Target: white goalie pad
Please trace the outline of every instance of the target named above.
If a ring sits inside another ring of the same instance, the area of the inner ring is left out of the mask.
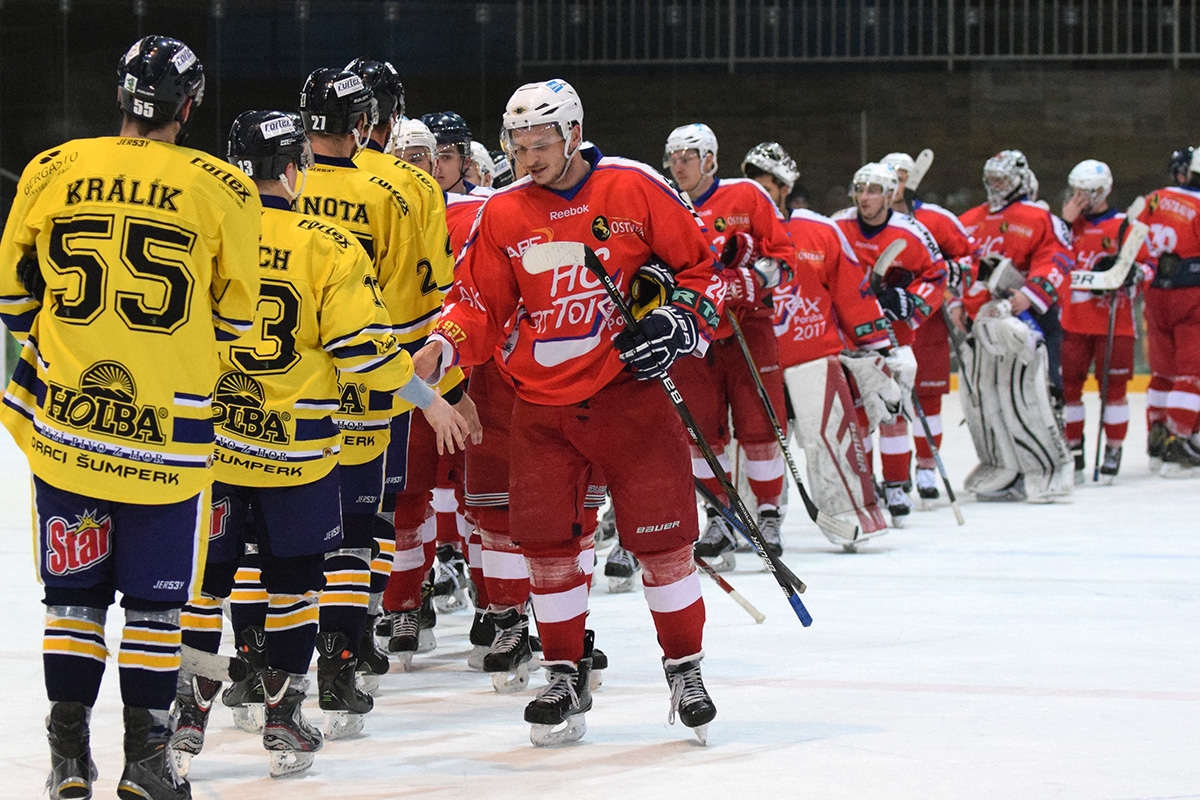
[[[858,524],[862,532],[859,537],[886,532],[886,523],[875,499],[873,482],[866,455],[848,380],[838,357],[828,357],[784,369],[784,377],[795,414],[791,432],[798,444],[805,449],[808,485],[815,503],[821,511]]]
[[[886,368],[886,358],[877,352],[860,351],[853,353],[842,353],[837,358],[849,374],[857,389],[868,418],[869,430],[863,434],[868,435],[876,430],[880,423],[893,423],[902,408],[905,394],[901,387]]]
[[[1009,314],[1000,314],[989,316],[980,314],[973,328],[973,333],[978,343],[990,354],[998,358],[1012,357],[1026,364],[1032,363],[1035,358],[1036,348],[1041,338],[1026,322]]]

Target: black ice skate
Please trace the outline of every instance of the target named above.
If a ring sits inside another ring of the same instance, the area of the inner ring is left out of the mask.
[[[781,536],[781,519],[779,509],[771,506],[760,509],[757,518],[757,524],[761,533],[768,552],[778,557],[782,556],[783,550]]]
[[[1102,485],[1111,485],[1119,471],[1122,453],[1122,445],[1106,445],[1102,461],[1099,472],[1099,478],[1098,482]]]
[[[706,512],[708,519],[706,528],[694,548],[695,555],[702,558],[717,572],[731,571],[736,565],[735,551],[736,547],[735,536],[729,524],[716,509],[706,506]]]
[[[265,632],[262,627],[249,626],[242,633],[243,644],[238,647],[238,657],[247,663],[248,673],[244,679],[231,683],[222,694],[221,699],[223,704],[231,709],[235,726],[248,733],[261,734],[263,721],[263,698],[261,682],[261,672],[267,667],[265,647]]]
[[[379,676],[387,674],[390,669],[390,663],[386,654],[378,650],[373,633],[377,623],[378,617],[368,617],[360,645],[356,672],[363,691],[372,695],[377,691],[379,683]]]
[[[81,702],[56,702],[51,705],[51,710],[46,722],[51,756],[51,772],[47,779],[46,788],[51,800],[87,800],[92,797],[92,784],[99,774],[90,754],[89,718],[90,710]]]
[[[264,688],[265,710],[263,737],[263,746],[270,754],[270,777],[280,777],[297,773],[308,769],[313,763],[314,753],[323,747],[323,735],[303,717],[302,708],[307,680],[301,676],[290,675],[283,670],[269,669],[263,673],[262,680]]]
[[[593,692],[602,687],[604,671],[608,668],[608,659],[606,654],[599,648],[593,645],[591,649],[591,666],[589,674],[589,687]],[[586,637],[585,641],[589,643],[594,643],[595,632],[589,629],[584,632]]]
[[[221,687],[221,683],[198,675],[185,676],[181,672],[182,684],[178,687],[173,714],[174,730],[168,744],[178,773],[185,778],[189,774],[191,758],[200,753],[203,747],[206,727],[210,712],[217,693]]]
[[[1073,460],[1074,470],[1074,485],[1079,486],[1083,485],[1086,481],[1086,458],[1083,440],[1070,448],[1071,455]]]
[[[708,725],[716,715],[716,709],[703,684],[700,668],[700,662],[704,656],[702,652],[696,655],[678,659],[663,658],[664,673],[671,690],[671,710],[668,717],[668,722],[673,725],[676,717],[686,726],[691,728],[701,743],[706,744]]]
[[[604,574],[608,581],[608,587],[609,593],[627,593],[633,591],[636,573],[641,569],[641,565],[637,558],[630,552],[617,543],[610,550],[605,561]]]
[[[1163,462],[1163,454],[1167,441],[1170,437],[1170,433],[1164,422],[1155,422],[1149,427],[1147,441],[1147,452],[1151,472],[1160,472]]]
[[[373,700],[369,695],[359,690],[355,682],[356,657],[347,649],[347,638],[343,632],[322,632],[317,635],[316,647],[318,658],[317,670],[318,680],[319,706],[325,713],[324,733],[326,738],[333,740],[349,737],[361,731],[364,724],[364,715],[373,708]]]
[[[471,596],[473,589],[470,579],[465,558],[461,552],[449,544],[442,544],[437,547],[433,571],[433,602],[439,613],[454,613],[471,607]]]
[[[528,687],[530,663],[533,658],[529,640],[529,619],[520,607],[513,607],[494,614],[495,637],[482,663],[483,670],[491,675],[494,689],[497,693],[506,694],[521,691]]]
[[[490,649],[496,633],[493,615],[487,610],[476,608],[469,636],[469,640],[472,647],[467,659],[467,664],[470,669],[482,671],[484,658]]]
[[[420,613],[418,608],[413,610],[395,612],[391,614],[391,628],[387,646],[389,652],[397,657],[400,671],[408,671],[411,667],[411,663],[414,655],[419,651],[420,635]]]
[[[124,723],[125,727],[124,744],[125,766],[117,788],[117,796],[123,800],[191,800],[190,784],[176,772],[174,761],[168,754],[168,732],[165,719],[159,724],[149,709],[126,706],[124,710]]]
[[[531,724],[530,738],[533,745],[540,747],[571,743],[580,740],[586,732],[585,712],[591,709],[592,701],[589,680],[592,662],[592,638],[590,630],[585,636],[584,656],[578,664],[564,661],[543,662],[547,670],[548,682],[527,706],[524,713],[524,719]]]

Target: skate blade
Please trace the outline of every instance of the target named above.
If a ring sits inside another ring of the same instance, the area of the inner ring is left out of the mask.
[[[176,771],[181,778],[186,778],[190,770],[190,763],[195,754],[181,750],[170,748],[170,754],[175,766]]]
[[[702,746],[707,746],[707,739],[709,726],[706,722],[706,724],[699,725],[691,729]]]
[[[608,592],[612,594],[632,593],[634,586],[634,576],[622,577],[609,576],[608,579]]]
[[[454,613],[467,609],[470,605],[466,596],[466,592],[462,590],[458,590],[452,594],[443,596],[435,597],[433,601],[436,609],[440,613]]]
[[[322,731],[326,739],[331,741],[348,738],[356,735],[362,731],[365,723],[365,715],[352,713],[347,711],[326,711]]]
[[[514,672],[492,673],[492,682],[494,690],[499,694],[512,694],[525,690],[529,683],[529,662],[520,664]]]
[[[264,704],[248,704],[241,706],[235,706],[231,708],[234,724],[238,729],[251,734],[261,734],[263,730]]]
[[[436,637],[431,629],[423,629],[419,631],[418,642],[418,647],[416,652],[421,654],[433,651],[437,645]]]
[[[1160,457],[1149,457],[1149,468],[1152,473],[1160,473],[1164,463]]]
[[[705,557],[704,561],[717,573],[732,571],[736,565],[735,551],[730,551],[711,558]]]
[[[1116,476],[1108,474],[1101,473],[1098,478],[1097,483],[1098,485],[1107,486],[1113,485]]]
[[[485,656],[490,651],[488,646],[474,645],[470,653],[467,658],[467,665],[469,669],[476,671],[483,671],[483,664]]]
[[[536,747],[549,747],[572,743],[580,740],[586,734],[586,724],[583,713],[568,717],[560,726],[537,724],[531,724],[530,739],[532,744]]]
[[[359,689],[365,693],[373,696],[378,691],[380,684],[380,680],[377,674],[366,672],[356,673],[356,683]]]
[[[589,689],[594,691],[600,688],[603,683],[603,676],[604,670],[592,670],[589,674]]]
[[[395,666],[399,672],[410,672],[412,668],[412,662],[414,653],[410,651],[406,651],[392,654],[396,659]]]
[[[270,776],[274,778],[285,777],[302,772],[310,768],[314,761],[314,753],[289,750],[285,751],[275,751],[270,753]]]
[[[906,527],[908,522],[908,514],[905,515],[891,516],[891,528],[902,529]]]

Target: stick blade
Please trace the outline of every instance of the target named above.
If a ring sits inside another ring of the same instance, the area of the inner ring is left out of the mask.
[[[934,153],[930,148],[925,148],[916,156],[914,174],[910,175],[905,187],[914,191],[918,188],[925,175],[932,164],[934,159]]]
[[[902,239],[897,239],[886,247],[877,260],[872,270],[874,275],[882,278],[890,267],[892,263],[906,248],[907,242]]]
[[[548,242],[535,244],[529,247],[522,256],[522,265],[526,272],[533,275],[549,272],[561,267],[585,265],[587,247],[583,243],[575,242]]]

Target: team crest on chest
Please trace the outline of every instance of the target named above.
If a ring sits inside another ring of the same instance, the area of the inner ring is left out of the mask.
[[[719,217],[714,220],[713,225],[714,229],[718,232],[723,232],[726,230],[727,226],[726,220],[722,217]]]
[[[593,221],[591,227],[592,233],[595,238],[600,241],[605,241],[609,239],[612,233],[607,219],[603,216],[597,216]]]

